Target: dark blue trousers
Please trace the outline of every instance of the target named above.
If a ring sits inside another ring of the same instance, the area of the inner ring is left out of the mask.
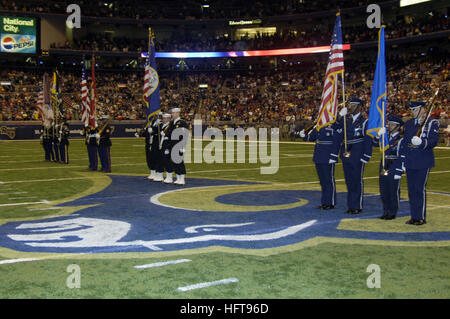
[[[343,161],[343,167],[344,173],[347,189],[347,203],[348,209],[363,209],[363,200],[364,184],[363,177],[365,164],[361,162],[354,163],[344,160]]]
[[[98,147],[98,152],[101,164],[101,171],[110,172],[111,172],[111,164],[110,151],[110,147],[108,146],[102,146],[102,145]]]
[[[426,186],[428,179],[430,168],[426,168],[422,169],[406,169],[408,191],[410,206],[411,218],[414,220],[426,220],[426,203],[427,199],[426,190]]]
[[[89,145],[87,146],[89,161],[89,169],[92,170],[97,170],[98,165],[97,150],[97,145]]]
[[[382,201],[383,207],[383,212],[389,216],[396,216],[399,207],[400,193],[400,179],[396,180],[395,181],[393,173],[386,176],[382,175],[379,176],[379,184],[380,196]],[[382,168],[380,164],[380,174]]]
[[[43,142],[43,144],[45,155],[45,159],[46,161],[50,161],[53,160],[53,156],[51,155],[52,151],[52,147],[51,143],[45,142]]]
[[[53,145],[53,149],[56,163],[57,162],[61,161],[60,160],[59,151],[59,144],[54,142]]]
[[[327,206],[332,205],[336,205],[336,188],[334,174],[335,168],[335,164],[321,164],[315,163],[316,169],[319,179],[322,190],[321,199],[321,204]]]
[[[59,144],[60,161],[63,163],[68,164],[69,164],[69,158],[68,145],[66,144]]]

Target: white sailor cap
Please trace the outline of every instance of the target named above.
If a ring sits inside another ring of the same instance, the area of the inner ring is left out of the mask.
[[[172,108],[171,111],[173,113],[177,113],[181,112],[181,109],[179,108]]]
[[[165,118],[170,118],[171,116],[171,114],[167,113],[163,113],[162,117]]]

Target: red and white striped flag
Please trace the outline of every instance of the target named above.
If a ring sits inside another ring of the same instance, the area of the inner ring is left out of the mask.
[[[338,13],[334,28],[325,79],[321,100],[321,104],[319,110],[319,116],[316,125],[316,129],[318,130],[327,125],[335,122],[336,118],[338,102],[338,75],[340,74],[343,79],[344,69],[344,63],[342,39],[341,23],[340,14]]]
[[[81,91],[81,105],[82,109],[81,120],[83,123],[86,128],[89,124],[90,106],[89,91],[86,74],[85,65],[84,61],[83,60],[82,68],[82,72]]]
[[[43,109],[44,103],[44,94],[43,90],[40,90],[37,102],[37,107],[36,105],[40,118],[41,118],[41,122],[44,123],[44,107]]]
[[[93,127],[97,127],[96,114],[96,107],[97,93],[96,89],[95,70],[95,60],[94,56],[92,56],[91,69],[92,70],[91,77],[91,93],[90,104],[89,121],[89,125]]]

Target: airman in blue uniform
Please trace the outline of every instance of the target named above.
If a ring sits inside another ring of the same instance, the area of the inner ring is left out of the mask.
[[[410,108],[414,117],[405,123],[405,134],[404,132],[405,147],[402,148],[401,152],[405,157],[405,164],[409,197],[411,218],[405,223],[415,225],[422,225],[426,223],[426,200],[427,202],[426,187],[429,173],[431,169],[435,164],[433,148],[437,145],[439,137],[439,124],[438,120],[430,118],[426,119],[426,115],[425,102],[410,102]],[[421,130],[421,124],[426,121]]]
[[[305,130],[299,132],[300,137],[305,141],[315,141],[315,145],[313,159],[319,179],[322,191],[321,200],[321,205],[317,208],[324,210],[334,209],[336,202],[336,194],[335,171],[335,165],[338,161],[338,157],[339,145],[334,142],[337,134],[337,125],[334,123],[323,127],[318,130],[314,127],[306,135]]]
[[[342,108],[339,114],[341,116],[337,123],[340,134],[337,135],[335,143],[340,144],[340,157],[342,161],[347,190],[347,203],[348,209],[345,213],[355,214],[362,213],[363,205],[364,182],[363,177],[365,165],[370,160],[372,153],[372,141],[370,136],[366,135],[367,123],[367,119],[361,111],[365,102],[358,98],[351,98],[349,101],[349,108],[348,113],[346,107]],[[347,145],[343,142],[344,134],[346,129]],[[344,127],[344,119],[346,119],[346,124]]]
[[[380,219],[389,220],[395,219],[399,208],[400,192],[400,181],[404,170],[403,166],[404,162],[404,155],[399,154],[403,141],[403,136],[401,133],[401,129],[404,123],[402,119],[393,115],[388,115],[387,122],[388,132],[383,128],[380,129],[374,140],[374,144],[378,146],[379,145],[380,137],[384,134],[388,133],[389,147],[385,151],[385,155],[384,168],[383,165],[383,161],[380,161],[379,175],[379,185],[380,195],[383,206],[383,213]]]

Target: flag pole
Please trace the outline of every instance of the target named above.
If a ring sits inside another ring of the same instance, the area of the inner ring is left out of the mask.
[[[382,163],[383,171],[385,171],[385,136],[387,132],[385,132],[382,136]],[[383,98],[382,105],[382,128],[386,127],[385,126],[385,102]]]

